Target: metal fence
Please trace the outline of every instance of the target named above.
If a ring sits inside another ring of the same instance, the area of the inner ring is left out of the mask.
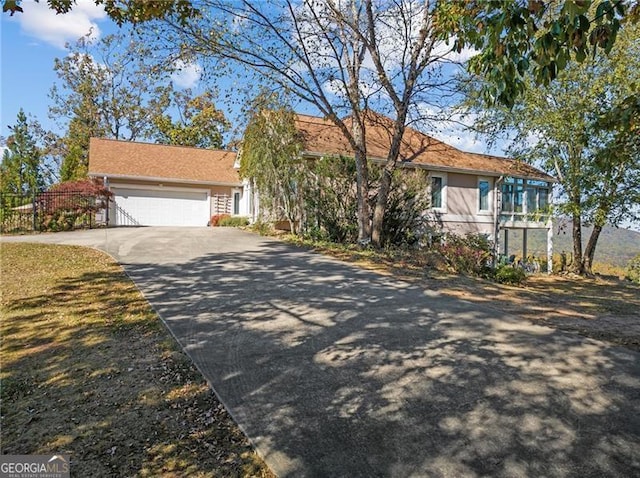
[[[7,193],[0,193],[0,234],[18,234],[49,231],[53,232],[97,227],[105,224],[108,207],[108,198],[77,191],[46,191],[29,196]]]

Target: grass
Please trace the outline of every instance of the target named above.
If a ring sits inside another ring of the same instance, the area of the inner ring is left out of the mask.
[[[507,312],[522,318],[602,340],[640,351],[640,286],[614,276],[601,276],[591,279],[570,275],[550,275],[542,274],[528,276],[523,287],[504,285],[480,278],[463,276],[447,272],[445,262],[432,252],[407,249],[393,249],[385,250],[361,249],[353,245],[341,245],[325,242],[313,242],[291,236],[284,236],[288,241],[383,274],[390,275],[448,295],[494,308],[500,312]]]
[[[71,454],[72,476],[204,477],[225,476],[273,476],[224,409],[196,369],[177,346],[146,301],[116,263],[100,252],[79,247],[2,243],[1,260],[2,298],[1,348],[1,454]]]

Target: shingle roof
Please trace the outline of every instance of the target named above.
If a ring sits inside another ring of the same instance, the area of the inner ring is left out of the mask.
[[[507,158],[475,153],[464,152],[407,126],[403,138],[399,160],[400,165],[409,166],[414,165],[437,170],[456,170],[493,175],[506,175],[551,181],[555,179],[529,164]],[[353,156],[353,150],[344,135],[334,123],[327,119],[298,114],[295,119],[296,126],[302,137],[304,152],[308,154],[329,154]],[[367,147],[367,155],[372,159],[385,160],[391,144],[392,120],[368,110],[365,119],[365,135]],[[349,128],[351,124],[351,118],[346,118],[345,123]]]
[[[188,147],[163,145],[95,138],[91,138],[90,142],[89,163],[89,175],[134,178],[147,178],[218,184],[240,185],[241,181],[234,165],[236,158],[236,153],[231,151],[211,150]]]

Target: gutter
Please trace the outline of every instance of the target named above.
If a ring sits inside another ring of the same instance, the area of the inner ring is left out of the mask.
[[[115,174],[96,172],[89,172],[87,176],[94,177],[101,177],[104,179],[121,179],[137,181],[162,182],[169,183],[184,183],[200,185],[221,186],[241,187],[244,185],[240,182],[229,182],[209,181],[185,179],[176,178],[158,177],[138,176]]]

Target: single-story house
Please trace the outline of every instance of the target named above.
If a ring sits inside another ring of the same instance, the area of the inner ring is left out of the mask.
[[[248,207],[243,195],[243,183],[238,174],[236,152],[105,139],[91,138],[89,156],[89,176],[101,179],[114,195],[108,213],[108,224],[112,226],[133,226],[142,225],[165,226],[206,226],[214,214],[248,215]]]
[[[238,174],[237,156],[235,152],[92,138],[90,144],[89,175],[103,180],[114,194],[108,221],[110,225],[144,225],[205,226],[214,214],[227,214],[257,217],[260,198]],[[502,157],[464,152],[409,127],[405,131],[397,167],[419,169],[425,171],[431,203],[427,216],[447,232],[484,234],[500,243],[498,252],[507,253],[510,230],[521,230],[523,234],[522,250],[526,256],[527,231],[532,229],[547,230],[548,258],[552,251],[552,224],[549,209],[553,177],[528,164]],[[299,114],[294,121],[303,141],[302,156],[310,159],[330,155],[353,156],[353,151],[340,129],[327,119]],[[379,114],[367,111],[365,130],[368,157],[375,163],[384,164],[390,146],[392,121]]]
[[[445,231],[461,234],[472,233],[486,234],[491,240],[496,239],[497,252],[505,254],[509,251],[509,231],[521,230],[523,241],[522,247],[523,255],[527,256],[527,231],[533,229],[546,230],[547,240],[547,256],[551,259],[553,230],[550,210],[552,184],[557,181],[551,176],[528,164],[503,157],[465,152],[446,144],[408,126],[405,132],[400,150],[398,167],[425,170],[432,208],[426,214]],[[327,119],[304,115],[296,115],[296,127],[301,135],[303,143],[303,157],[311,158],[332,155],[354,156],[354,152],[339,128]],[[391,145],[392,120],[369,110],[365,116],[365,134],[368,158],[375,163],[384,164]]]

